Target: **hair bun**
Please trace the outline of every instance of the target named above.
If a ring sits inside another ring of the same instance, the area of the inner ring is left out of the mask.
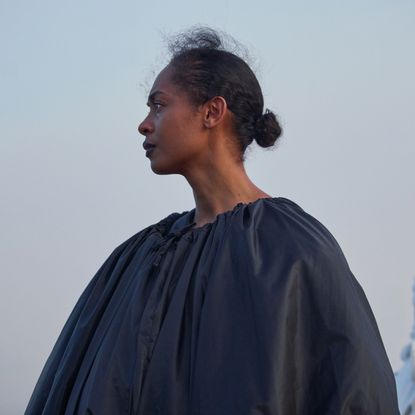
[[[274,145],[276,141],[282,134],[282,129],[278,121],[276,116],[273,112],[268,109],[266,109],[265,113],[258,118],[255,125],[256,130],[254,138],[260,147],[269,147]]]

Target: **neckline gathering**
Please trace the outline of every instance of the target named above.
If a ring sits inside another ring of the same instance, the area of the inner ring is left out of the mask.
[[[169,224],[171,229],[175,221],[180,219],[187,215],[187,224],[178,231],[178,232],[182,233],[184,230],[186,234],[195,234],[201,232],[206,232],[210,230],[213,225],[219,221],[221,217],[226,217],[233,214],[241,208],[246,208],[250,206],[256,205],[262,201],[277,201],[279,197],[270,196],[268,197],[259,198],[253,201],[247,202],[239,202],[232,208],[228,210],[218,213],[212,222],[205,223],[203,226],[194,227],[195,223],[194,220],[195,212],[196,208],[183,212],[177,216],[175,220]],[[175,233],[173,232],[167,232],[170,233]]]

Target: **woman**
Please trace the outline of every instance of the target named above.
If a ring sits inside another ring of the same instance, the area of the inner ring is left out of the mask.
[[[254,139],[262,148],[274,145],[281,132],[276,116],[264,108],[262,92],[254,73],[242,59],[222,48],[221,39],[215,31],[201,28],[180,37],[172,47],[172,59],[156,78],[148,99],[149,113],[139,126],[152,170],[158,174],[182,174],[193,189],[196,207],[189,211],[174,213],[140,231],[116,248],[94,276],[75,306],[44,368],[25,414],[161,414],[166,415],[321,414],[398,414],[394,378],[375,320],[362,289],[354,277],[335,239],[321,223],[289,199],[268,195],[249,179],[243,165],[245,150]]]

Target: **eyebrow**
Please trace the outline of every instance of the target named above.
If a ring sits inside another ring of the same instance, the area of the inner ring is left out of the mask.
[[[164,92],[160,90],[157,90],[153,92],[149,95],[147,103],[147,106],[150,102],[154,102],[154,100],[157,94],[158,95],[165,95],[165,93]]]

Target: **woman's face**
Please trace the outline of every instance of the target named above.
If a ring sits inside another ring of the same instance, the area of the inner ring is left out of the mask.
[[[158,174],[169,174],[176,173],[183,174],[189,171],[193,166],[197,167],[197,162],[203,154],[204,147],[206,142],[202,133],[203,129],[202,116],[191,103],[186,93],[171,82],[172,67],[166,66],[157,77],[150,92],[147,105],[151,108],[146,118],[140,123],[138,130],[146,139],[143,145],[149,143],[155,146],[147,156],[151,161],[151,169]]]

